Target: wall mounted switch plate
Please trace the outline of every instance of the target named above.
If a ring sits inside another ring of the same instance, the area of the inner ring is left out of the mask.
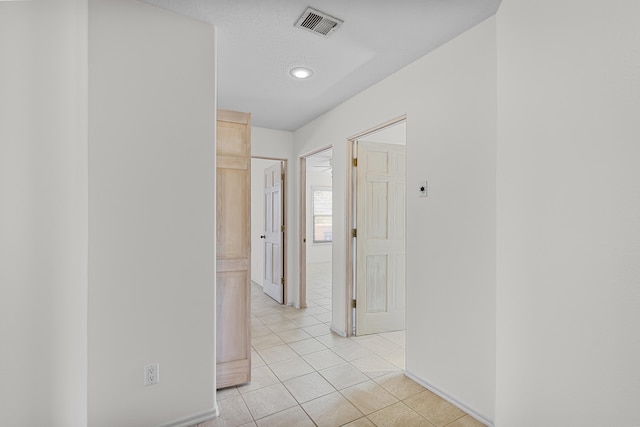
[[[426,180],[420,182],[418,187],[419,193],[419,197],[427,197],[428,188],[427,186],[427,182]]]

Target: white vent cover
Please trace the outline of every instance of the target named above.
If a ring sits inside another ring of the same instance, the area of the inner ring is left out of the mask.
[[[323,36],[327,37],[341,25],[343,21],[315,9],[309,7],[301,16],[294,26]]]

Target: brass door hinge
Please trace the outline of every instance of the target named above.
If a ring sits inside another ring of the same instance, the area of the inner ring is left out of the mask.
[[[352,229],[352,237],[355,238],[357,237],[357,229],[353,228],[355,229]]]
[[[284,285],[285,283],[285,279],[283,276],[281,279],[281,284]]]
[[[355,310],[356,306],[356,300],[354,300],[356,299],[352,300],[352,308],[354,308]]]
[[[357,158],[353,158],[352,161],[353,166],[356,167],[357,167]]]
[[[281,232],[284,232],[285,231],[285,227],[283,224],[281,227]]]

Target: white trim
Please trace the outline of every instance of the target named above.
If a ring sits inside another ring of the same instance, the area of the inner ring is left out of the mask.
[[[219,409],[216,403],[212,409],[201,413],[179,419],[170,423],[161,425],[160,427],[188,427],[216,418],[220,415]]]
[[[306,252],[307,242],[306,227],[308,219],[308,213],[306,208],[308,195],[306,191],[306,187],[307,181],[306,176],[307,170],[306,163],[308,157],[315,155],[334,148],[332,144],[298,155],[299,162],[298,179],[298,201],[299,205],[298,226],[298,272],[299,276],[298,289],[298,302],[293,304],[297,308],[307,308],[306,293],[307,284],[306,277]],[[332,190],[334,185],[332,180]],[[333,257],[333,249],[332,251],[332,259]]]
[[[407,371],[405,371],[405,375],[411,379],[434,393],[460,409],[487,426],[488,427],[494,427],[494,422],[484,415],[476,411],[466,404],[422,379]]]
[[[407,113],[402,115],[368,129],[351,136],[351,137],[347,138],[348,141],[355,141],[361,138],[370,134],[375,133],[387,127],[389,127],[407,120]]]
[[[352,160],[358,156],[356,145],[357,141],[368,135],[376,133],[386,128],[394,126],[401,123],[407,123],[408,118],[406,113],[402,115],[348,137],[346,141],[347,156],[345,216],[347,220],[346,246],[345,246],[348,259],[346,271],[346,285],[344,290],[346,293],[346,309],[347,317],[346,326],[349,336],[356,335],[355,311],[352,307],[352,300],[358,300],[354,296],[356,283],[355,272],[356,266],[355,251],[356,245],[350,231],[354,227],[356,213],[354,208],[356,193],[354,186],[356,170]],[[406,136],[405,134],[405,146],[407,145]],[[406,323],[406,310],[405,312],[405,325]]]

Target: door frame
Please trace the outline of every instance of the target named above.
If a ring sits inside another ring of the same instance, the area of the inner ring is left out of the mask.
[[[283,290],[283,306],[288,304],[287,290],[289,279],[287,276],[287,238],[287,234],[291,226],[289,218],[287,214],[288,203],[287,181],[288,159],[275,157],[261,156],[255,156],[253,155],[249,158],[254,159],[280,161],[282,164],[283,175],[281,192],[282,202],[283,203],[282,210],[284,229],[282,237],[283,257],[283,275],[284,279]],[[252,186],[253,184],[253,176],[252,178]]]
[[[334,148],[334,145],[327,145],[299,156],[300,175],[299,173],[299,208],[300,213],[299,224],[299,239],[298,243],[299,251],[299,308],[307,308],[306,299],[306,249],[307,211],[306,172],[307,168],[306,166],[307,158]],[[333,264],[333,249],[332,251],[332,266]],[[332,179],[332,189],[334,184]]]
[[[347,316],[346,327],[346,332],[347,336],[351,336],[355,335],[355,314],[353,306],[356,282],[355,283],[356,261],[356,243],[351,231],[356,227],[356,214],[355,210],[356,204],[356,200],[355,183],[356,173],[353,159],[357,157],[356,146],[357,141],[368,135],[378,132],[387,128],[407,121],[407,115],[404,114],[390,120],[348,137],[346,141],[347,158],[346,189],[346,218],[347,229],[345,234],[346,244],[346,252],[349,257],[345,277],[345,281],[346,303],[345,312]]]

